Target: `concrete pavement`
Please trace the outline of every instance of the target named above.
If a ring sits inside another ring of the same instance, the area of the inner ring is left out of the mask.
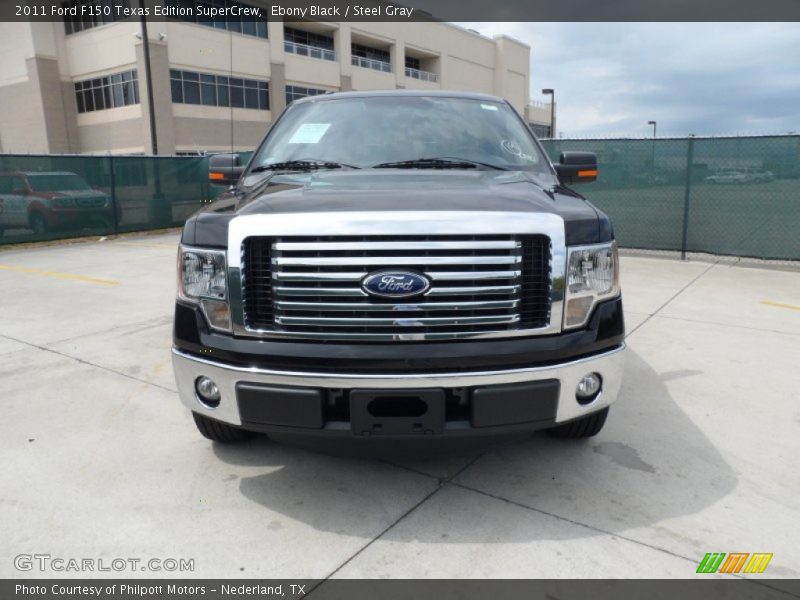
[[[200,437],[176,396],[169,356],[176,233],[0,251],[0,392],[6,412],[0,423],[0,509],[0,577],[18,577],[12,558],[24,552],[66,557],[194,558],[196,570],[169,576],[230,577],[692,577],[705,552],[774,552],[764,577],[800,577],[800,477],[795,461],[800,452],[800,410],[796,390],[800,360],[800,272],[748,268],[724,262],[682,262],[657,258],[623,257],[622,281],[630,348],[622,394],[601,434],[585,442],[555,440],[543,435],[482,451],[419,460],[367,460],[323,455],[258,439],[236,446],[217,446]],[[32,572],[36,576],[81,575]]]

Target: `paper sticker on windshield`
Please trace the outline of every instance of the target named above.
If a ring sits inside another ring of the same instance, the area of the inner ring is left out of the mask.
[[[486,104],[480,104],[481,108],[485,110],[496,111],[499,109],[496,105]]]
[[[291,144],[315,144],[319,142],[330,126],[330,123],[304,123],[294,133],[288,143]]]

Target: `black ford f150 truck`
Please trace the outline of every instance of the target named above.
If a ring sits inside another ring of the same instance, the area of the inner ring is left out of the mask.
[[[388,91],[336,93],[297,100],[281,114],[245,168],[235,154],[210,159],[210,181],[232,187],[186,222],[179,251],[173,361],[179,394],[203,436],[219,442],[239,441],[254,432],[316,436],[337,439],[439,439],[548,430],[559,437],[580,438],[599,433],[621,384],[624,330],[616,247],[609,218],[567,185],[597,178],[596,156],[589,153],[564,153],[554,166],[524,121],[506,101],[492,96],[457,92]]]

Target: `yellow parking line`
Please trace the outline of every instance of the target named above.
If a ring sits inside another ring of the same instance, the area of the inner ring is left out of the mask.
[[[83,275],[77,274],[49,271],[40,269],[0,264],[0,270],[5,270],[24,273],[52,277],[62,279],[73,280],[102,285],[119,285],[119,281],[95,278]]]
[[[800,305],[796,305],[784,303],[780,303],[767,300],[762,300],[761,303],[762,304],[782,308],[787,308],[785,309],[800,311]]]

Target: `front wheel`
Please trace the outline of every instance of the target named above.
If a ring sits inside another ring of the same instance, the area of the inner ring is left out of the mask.
[[[548,434],[556,438],[565,439],[581,439],[591,437],[597,435],[602,429],[606,421],[610,408],[606,408],[583,417],[556,427],[547,430]]]
[[[243,441],[253,436],[253,432],[231,426],[216,420],[210,419],[202,415],[193,412],[192,414],[198,431],[205,437],[210,440],[222,443],[231,443]]]
[[[31,229],[35,235],[42,235],[46,233],[47,229],[46,221],[41,213],[35,212],[30,215],[29,224]]]

